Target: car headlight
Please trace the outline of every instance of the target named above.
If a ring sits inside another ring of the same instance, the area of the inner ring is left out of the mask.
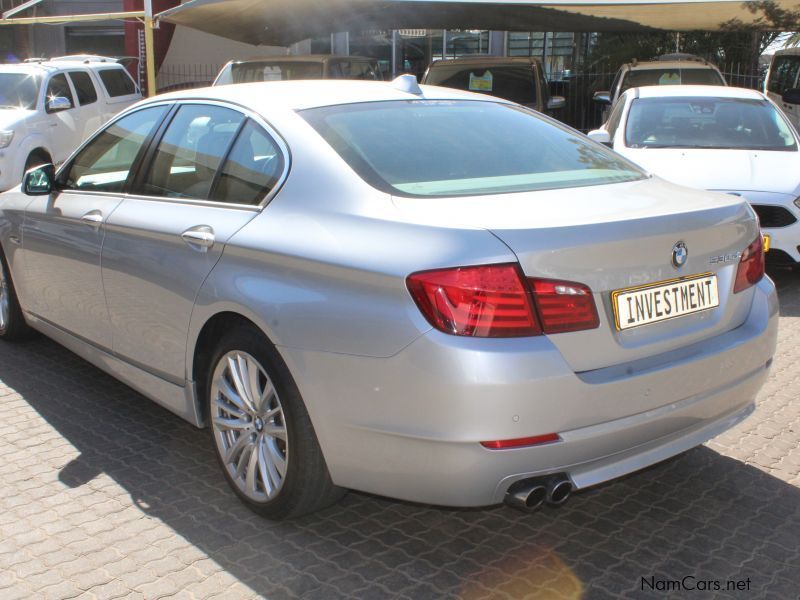
[[[14,130],[7,130],[5,131],[0,131],[0,149],[8,147],[13,139],[14,135]]]
[[[799,208],[800,208],[800,198],[799,196],[796,200],[795,198],[794,204]]]

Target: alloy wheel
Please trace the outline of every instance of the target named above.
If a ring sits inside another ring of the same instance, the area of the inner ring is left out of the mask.
[[[239,351],[230,351],[221,358],[214,371],[211,388],[211,424],[220,457],[230,477],[241,492],[249,499],[262,503],[273,499],[281,490],[286,476],[289,453],[287,430],[282,406],[277,391],[265,370],[252,355]]]

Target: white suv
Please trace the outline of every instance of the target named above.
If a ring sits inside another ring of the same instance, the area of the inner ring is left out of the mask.
[[[111,58],[92,56],[73,56],[40,61],[0,65],[0,192],[19,184],[25,171],[39,164],[63,162],[80,143],[117,113],[142,97],[138,87],[123,66]]]

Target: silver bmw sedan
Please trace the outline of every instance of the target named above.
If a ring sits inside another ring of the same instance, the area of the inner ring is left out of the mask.
[[[613,152],[546,117],[506,101],[447,89],[419,87],[412,78],[391,82],[276,82],[193,90],[149,99],[127,110],[85,143],[58,169],[46,164],[27,173],[21,187],[0,197],[0,338],[9,342],[37,329],[198,427],[208,427],[224,476],[247,506],[273,519],[295,516],[329,505],[348,488],[404,499],[453,506],[479,506],[505,502],[523,509],[564,502],[571,493],[646,467],[702,443],[748,416],[775,354],[778,305],[774,285],[765,277],[762,238],[754,212],[738,197],[686,189],[650,176]]]

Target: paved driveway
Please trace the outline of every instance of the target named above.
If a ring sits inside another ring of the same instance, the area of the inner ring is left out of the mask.
[[[150,599],[174,595],[189,598],[221,597],[316,598],[549,598],[664,597],[667,588],[674,596],[709,597],[711,592],[675,593],[674,579],[701,588],[732,581],[747,589],[729,594],[733,597],[798,598],[800,584],[800,274],[775,273],[782,300],[780,341],[772,376],[760,396],[756,413],[734,430],[682,456],[609,485],[574,496],[563,508],[524,514],[505,507],[477,510],[446,510],[351,493],[338,506],[294,522],[274,524],[253,516],[237,502],[219,474],[206,432],[200,432],[44,338],[18,346],[0,345],[0,598],[141,597]]]

